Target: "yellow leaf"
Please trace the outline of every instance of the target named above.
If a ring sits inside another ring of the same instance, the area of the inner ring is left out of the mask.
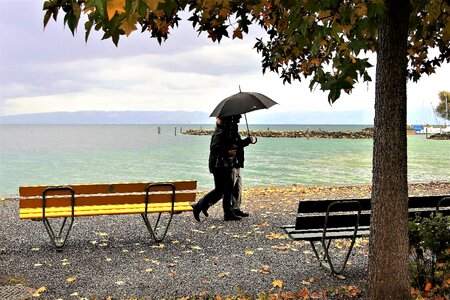
[[[355,8],[355,12],[357,16],[361,17],[367,15],[367,6],[363,3],[358,4]]]
[[[78,292],[73,292],[75,293],[70,294],[70,296],[78,296]]]
[[[65,280],[68,282],[73,282],[77,279],[76,278],[70,277]]]
[[[246,250],[245,253],[245,254],[249,255],[253,255],[254,253],[254,252],[250,250]]]
[[[154,11],[156,11],[157,7],[160,2],[162,3],[165,1],[153,0],[146,0],[147,7],[151,10]]]
[[[125,10],[126,0],[107,0],[106,6],[107,10],[107,14],[110,21],[112,19],[116,12],[120,13],[125,12]]]
[[[108,236],[108,233],[102,232],[98,232],[97,235],[100,236]]]
[[[273,281],[273,287],[277,287],[282,288],[283,286],[283,282],[280,280],[277,280]]]
[[[201,250],[202,248],[198,246],[191,246],[192,249],[197,250]]]
[[[144,270],[149,273],[153,272],[153,269],[151,268],[147,268],[149,269]]]
[[[114,283],[117,285],[123,285],[126,283],[123,281],[118,281]]]
[[[40,294],[46,291],[46,287],[44,286],[41,287],[34,292],[32,296],[35,297],[40,297]]]
[[[39,248],[32,248],[31,251],[39,251],[41,249]]]
[[[221,272],[220,274],[219,272],[219,277],[225,277],[230,275],[230,272]]]

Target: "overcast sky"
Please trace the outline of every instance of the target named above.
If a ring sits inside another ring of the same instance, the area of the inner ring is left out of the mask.
[[[44,1],[30,0],[0,0],[0,115],[63,111],[110,110],[178,110],[211,112],[222,99],[239,91],[240,84],[242,91],[251,91],[263,93],[281,104],[261,113],[279,112],[310,112],[363,111],[367,116],[367,124],[373,123],[374,83],[360,83],[351,95],[344,94],[332,107],[327,103],[327,95],[318,88],[312,92],[308,88],[309,80],[286,85],[273,73],[262,74],[260,56],[253,48],[255,38],[263,36],[256,27],[241,41],[224,39],[220,45],[212,43],[203,33],[199,38],[190,23],[183,22],[161,46],[146,33],[135,32],[128,38],[122,38],[117,49],[111,40],[101,40],[101,34],[93,31],[87,45],[84,41],[84,24],[75,37],[62,24],[63,14],[56,24],[52,19],[44,31],[42,5]],[[447,63],[431,77],[426,76],[417,83],[408,83],[408,123],[436,123],[432,109],[439,101],[437,94],[442,90],[450,90],[450,67]],[[341,123],[353,123],[343,119]],[[372,79],[376,79],[372,70]],[[374,63],[375,57],[370,59]]]

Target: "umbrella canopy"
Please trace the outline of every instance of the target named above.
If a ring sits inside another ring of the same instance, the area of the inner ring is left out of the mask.
[[[279,104],[266,96],[262,94],[254,92],[240,92],[221,101],[216,107],[211,114],[210,117],[226,117],[230,116],[244,114],[256,110],[269,108],[274,105]]]

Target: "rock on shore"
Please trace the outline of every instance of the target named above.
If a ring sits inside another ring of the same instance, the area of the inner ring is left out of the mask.
[[[373,137],[373,128],[366,128],[359,131],[335,131],[313,130],[283,130],[285,131],[277,130],[256,130],[251,132],[253,136],[259,137],[282,138],[308,138],[331,139],[369,139]],[[211,135],[213,132],[213,130],[191,129],[184,132],[184,134],[189,135]],[[242,135],[246,135],[246,132],[242,131],[241,132]]]

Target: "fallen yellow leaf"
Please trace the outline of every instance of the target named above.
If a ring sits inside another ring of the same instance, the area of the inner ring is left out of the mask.
[[[46,291],[46,287],[44,286],[41,287],[34,292],[32,296],[35,297],[40,297],[40,294]]]
[[[76,279],[77,278],[71,277],[70,277],[65,280],[68,282],[74,282]]]
[[[75,293],[70,294],[70,296],[78,296],[78,292],[73,292]]]
[[[225,277],[230,275],[230,272],[221,272],[220,274],[219,272],[219,277]]]
[[[246,250],[245,253],[245,254],[249,255],[253,255],[254,253],[254,252],[250,250]]]
[[[283,282],[280,280],[277,280],[273,281],[273,287],[277,287],[282,288],[283,286]]]
[[[154,270],[151,268],[149,268],[145,270],[146,272],[150,273]]]

